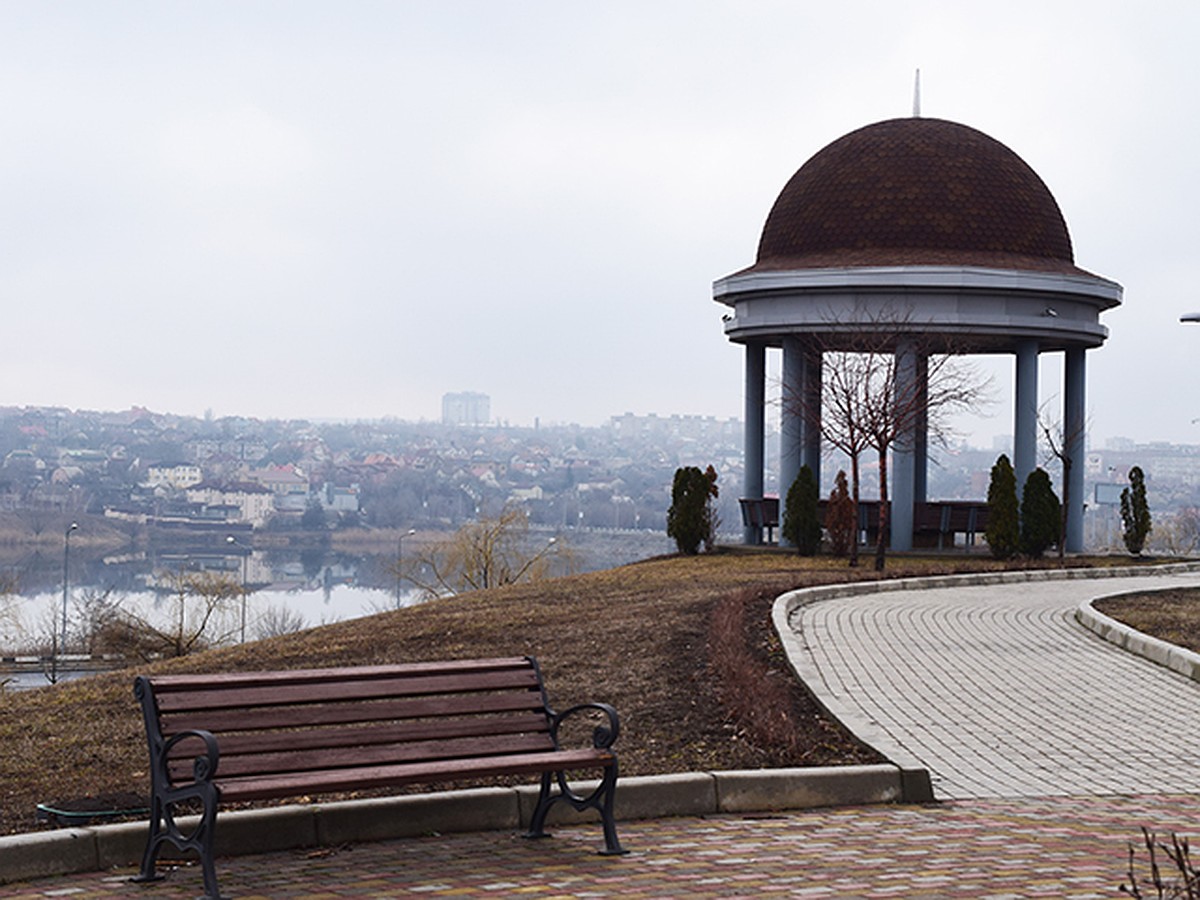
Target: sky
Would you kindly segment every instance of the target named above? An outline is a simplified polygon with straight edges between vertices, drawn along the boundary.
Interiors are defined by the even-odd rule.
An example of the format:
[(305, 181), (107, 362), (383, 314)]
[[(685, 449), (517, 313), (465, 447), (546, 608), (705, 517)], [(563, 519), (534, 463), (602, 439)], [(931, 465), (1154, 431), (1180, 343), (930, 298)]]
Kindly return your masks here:
[[(487, 392), (494, 418), (513, 424), (601, 423), (622, 412), (742, 416), (742, 348), (726, 341), (711, 282), (751, 264), (765, 216), (788, 177), (822, 146), (863, 125), (912, 113), (914, 70), (921, 69), (921, 113), (974, 126), (1009, 146), (1042, 176), (1064, 212), (1080, 267), (1123, 284), (1124, 306), (1102, 315), (1111, 339), (1089, 355), (1088, 411), (1094, 445), (1114, 436), (1200, 444), (1200, 325), (1180, 325), (1180, 314), (1200, 310), (1196, 279), (1200, 128), (1200, 4), (1189, 2), (783, 2), (779, 0), (547, 0), (83, 2), (0, 1), (0, 306), (4, 317), (0, 404), (281, 418), (436, 420), (444, 392)], [(979, 360), (994, 377), (996, 404), (959, 426), (972, 444), (1011, 432), (1012, 360)], [(1042, 398), (1051, 417), (1062, 393), (1060, 359), (1042, 356)]]

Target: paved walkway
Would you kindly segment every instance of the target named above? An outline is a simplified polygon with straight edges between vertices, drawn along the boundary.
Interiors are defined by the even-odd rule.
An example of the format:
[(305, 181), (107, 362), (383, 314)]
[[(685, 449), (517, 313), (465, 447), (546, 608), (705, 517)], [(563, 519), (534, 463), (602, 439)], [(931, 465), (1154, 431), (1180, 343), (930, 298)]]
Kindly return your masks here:
[(888, 757), (929, 768), (938, 799), (1034, 796), (1181, 793), (1200, 794), (1200, 684), (1102, 641), (1075, 621), (1074, 612), (1084, 599), (1146, 589), (1200, 585), (1200, 574), (1052, 581), (888, 592), (821, 601), (795, 609), (789, 619), (796, 636), (791, 654), (807, 683), (838, 716)]
[[(218, 865), (224, 891), (240, 900), (328, 900), (332, 898), (618, 898), (667, 900), (721, 898), (970, 898), (984, 900), (1043, 897), (1080, 900), (1116, 897), (1126, 872), (1129, 841), (1140, 840), (1139, 826), (1196, 835), (1200, 825), (1200, 797), (1154, 796), (977, 801), (929, 806), (872, 806), (753, 817), (678, 818), (622, 823), (622, 841), (635, 852), (618, 859), (594, 855), (596, 826), (561, 828), (551, 841), (527, 842), (506, 833), (461, 834), (348, 846), (331, 850), (223, 858)], [(74, 875), (0, 887), (0, 896), (17, 900), (54, 897), (81, 900), (192, 898), (202, 889), (199, 871), (192, 865), (148, 887), (127, 883), (132, 870)]]

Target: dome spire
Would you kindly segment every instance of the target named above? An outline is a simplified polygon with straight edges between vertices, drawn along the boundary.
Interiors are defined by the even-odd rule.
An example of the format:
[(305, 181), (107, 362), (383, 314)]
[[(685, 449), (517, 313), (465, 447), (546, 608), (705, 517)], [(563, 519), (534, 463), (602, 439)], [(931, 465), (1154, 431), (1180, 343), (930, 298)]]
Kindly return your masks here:
[(920, 98), (920, 69), (916, 68), (915, 74), (913, 100), (913, 108), (912, 117), (917, 118), (921, 117)]

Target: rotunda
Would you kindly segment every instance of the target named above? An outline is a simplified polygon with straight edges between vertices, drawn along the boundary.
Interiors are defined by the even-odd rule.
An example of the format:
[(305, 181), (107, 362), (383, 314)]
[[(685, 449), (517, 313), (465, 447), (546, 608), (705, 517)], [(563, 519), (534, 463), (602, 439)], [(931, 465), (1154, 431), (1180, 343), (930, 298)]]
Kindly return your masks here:
[[(1122, 286), (1076, 267), (1070, 236), (1057, 202), (1037, 174), (1012, 150), (974, 128), (943, 120), (915, 117), (869, 124), (832, 142), (801, 166), (780, 192), (763, 228), (754, 265), (714, 282), (714, 300), (731, 307), (724, 324), (728, 339), (745, 346), (745, 498), (763, 498), (766, 350), (781, 347), (783, 390), (803, 403), (781, 405), (780, 493), (785, 493), (804, 464), (820, 475), (820, 422), (798, 410), (820, 410), (822, 352), (872, 347), (896, 354), (897, 391), (922, 391), (929, 353), (1015, 355), (1013, 464), (1021, 484), (1037, 464), (1038, 358), (1043, 351), (1065, 353), (1063, 438), (1069, 465), (1067, 550), (1082, 550), (1086, 351), (1101, 345), (1108, 334), (1099, 313), (1121, 304)], [(913, 509), (926, 499), (927, 428), (918, 420), (894, 443), (891, 546), (903, 550), (912, 547)], [(758, 542), (759, 529), (747, 526), (746, 542)]]

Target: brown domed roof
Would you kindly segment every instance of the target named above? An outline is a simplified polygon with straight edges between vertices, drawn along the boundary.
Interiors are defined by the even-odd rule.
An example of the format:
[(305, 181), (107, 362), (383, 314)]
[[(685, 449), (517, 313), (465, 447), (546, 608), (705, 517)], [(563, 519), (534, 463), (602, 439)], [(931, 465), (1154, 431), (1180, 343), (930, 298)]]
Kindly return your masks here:
[(851, 132), (822, 149), (796, 172), (780, 193), (764, 225), (754, 269), (912, 265), (961, 265), (1076, 272), (1069, 233), (1057, 203), (1040, 177), (1009, 148), (975, 129), (949, 121), (916, 117), (879, 122)]

